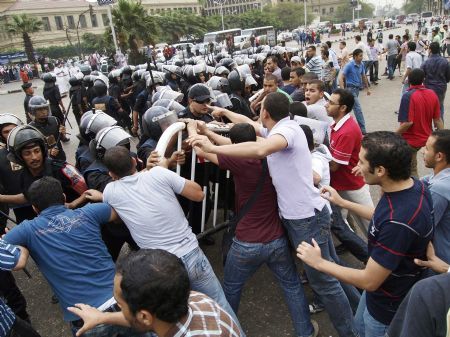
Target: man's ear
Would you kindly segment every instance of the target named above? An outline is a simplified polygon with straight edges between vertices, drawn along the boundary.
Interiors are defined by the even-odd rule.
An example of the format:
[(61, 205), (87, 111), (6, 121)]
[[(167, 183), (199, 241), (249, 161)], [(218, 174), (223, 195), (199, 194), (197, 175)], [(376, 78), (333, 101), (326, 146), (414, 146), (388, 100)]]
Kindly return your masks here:
[(119, 180), (118, 176), (113, 173), (110, 171), (108, 171), (108, 175), (113, 179), (113, 181)]
[(151, 327), (154, 325), (154, 321), (155, 319), (153, 314), (146, 310), (141, 310), (137, 312), (135, 316), (139, 324), (146, 327)]

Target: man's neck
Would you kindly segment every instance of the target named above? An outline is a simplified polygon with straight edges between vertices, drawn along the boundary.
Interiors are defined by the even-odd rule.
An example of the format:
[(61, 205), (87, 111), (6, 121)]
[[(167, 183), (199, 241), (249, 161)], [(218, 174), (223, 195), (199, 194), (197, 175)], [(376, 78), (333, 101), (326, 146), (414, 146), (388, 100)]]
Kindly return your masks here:
[[(161, 337), (162, 337), (166, 336), (169, 331), (176, 326), (176, 323), (170, 323), (162, 321), (158, 319), (155, 319), (153, 326), (153, 329), (156, 334)], [(187, 315), (182, 318), (178, 321), (185, 321), (187, 316)]]
[(265, 127), (270, 131), (277, 123), (276, 121), (270, 120), (265, 124)]
[(32, 176), (35, 177), (40, 176), (44, 169), (44, 166), (41, 167), (36, 169), (34, 169), (28, 168)]
[(407, 178), (409, 179), (403, 180), (395, 181), (387, 177), (382, 180), (380, 184), (382, 191), (388, 193), (393, 192), (397, 192), (405, 190), (411, 188), (414, 184), (414, 182), (412, 178)]
[(342, 120), (346, 115), (347, 114), (341, 114), (343, 115), (338, 115), (334, 117), (333, 118), (333, 122), (334, 120), (335, 124), (339, 123), (341, 119)]
[(433, 169), (434, 176), (438, 175), (439, 173), (445, 169), (446, 169), (450, 168), (450, 163), (444, 163), (440, 164), (437, 164)]

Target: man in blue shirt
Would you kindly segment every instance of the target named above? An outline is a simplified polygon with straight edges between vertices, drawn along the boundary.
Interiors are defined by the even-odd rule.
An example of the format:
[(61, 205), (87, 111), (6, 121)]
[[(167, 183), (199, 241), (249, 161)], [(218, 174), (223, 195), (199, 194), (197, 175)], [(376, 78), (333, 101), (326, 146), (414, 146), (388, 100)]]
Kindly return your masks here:
[(363, 59), (363, 50), (359, 49), (355, 49), (353, 52), (353, 60), (347, 63), (344, 68), (342, 72), (340, 77), (339, 82), (341, 88), (345, 88), (352, 92), (355, 100), (353, 110), (358, 123), (363, 134), (366, 134), (365, 121), (364, 116), (362, 110), (359, 100), (359, 92), (363, 86), (367, 89), (367, 95), (371, 94), (369, 87), (367, 78), (365, 74), (366, 73), (364, 65), (362, 61)]
[(433, 240), (436, 255), (450, 265), (450, 130), (436, 130), (431, 134), (426, 143), (424, 153), (424, 162), (426, 167), (433, 169), (433, 173), (423, 178), (424, 181), (428, 182), (433, 201), (434, 210), (435, 234)]
[[(118, 311), (113, 295), (113, 291), (115, 268), (114, 264), (101, 237), (100, 228), (101, 224), (117, 220), (117, 215), (106, 203), (90, 204), (75, 210), (65, 208), (65, 198), (60, 182), (53, 177), (44, 177), (32, 183), (28, 191), (29, 200), (38, 216), (34, 219), (25, 221), (8, 232), (4, 238), (6, 242), (27, 247), (36, 263), (58, 298), (64, 315), (64, 320), (69, 321), (74, 335), (83, 324), (77, 316), (68, 311), (67, 307), (73, 306), (77, 303), (86, 303), (103, 311)], [(107, 325), (98, 327), (98, 331), (92, 333), (92, 336), (111, 336), (117, 333), (124, 333), (128, 336), (135, 336), (134, 331), (113, 326)]]
[(440, 46), (438, 42), (432, 42), (429, 47), (430, 51), (429, 58), (423, 63), (421, 67), (425, 74), (425, 78), (424, 83), (426, 87), (433, 90), (437, 95), (439, 99), (441, 111), (441, 117), (443, 120), (444, 108), (444, 101), (447, 88), (447, 84), (450, 80), (450, 67), (449, 63), (446, 58), (440, 55)]
[[(41, 337), (28, 323), (17, 316), (14, 313), (6, 304), (0, 296), (0, 337), (12, 336), (19, 337)], [(25, 267), (28, 256), (28, 251), (24, 248), (8, 244), (0, 239), (0, 270), (7, 271), (20, 269)]]

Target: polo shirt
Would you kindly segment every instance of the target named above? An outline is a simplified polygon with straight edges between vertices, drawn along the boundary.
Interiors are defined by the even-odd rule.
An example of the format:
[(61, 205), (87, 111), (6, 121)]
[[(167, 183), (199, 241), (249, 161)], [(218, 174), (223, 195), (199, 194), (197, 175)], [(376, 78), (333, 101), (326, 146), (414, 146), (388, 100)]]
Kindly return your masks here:
[(188, 311), (187, 315), (179, 320), (172, 328), (168, 330), (164, 337), (201, 337), (205, 336), (214, 337), (240, 337), (241, 335), (239, 328), (230, 315), (223, 310), (218, 304), (204, 294), (192, 291), (191, 290), (188, 302)]
[(341, 165), (338, 168), (335, 172), (331, 172), (331, 186), (339, 191), (354, 190), (358, 190), (364, 186), (364, 179), (360, 176), (355, 176), (351, 171), (357, 164), (359, 160), (359, 154), (361, 146), (362, 134), (358, 124), (350, 114), (346, 114), (339, 122), (331, 125), (330, 142), (330, 151), (332, 156), (332, 160)]
[(434, 234), (433, 212), (433, 205), (431, 195), (425, 183), (414, 179), (413, 186), (404, 190), (393, 192), (384, 192), (376, 208), (368, 230), (368, 251), (371, 258), (381, 266), (391, 271), (391, 273), (378, 289), (372, 292), (366, 292), (366, 302), (368, 311), (373, 318), (385, 325), (389, 325), (403, 299), (414, 284), (422, 278), (425, 270), (414, 263), (415, 258), (426, 260), (426, 253), (427, 247)]
[(430, 54), (427, 60), (423, 63), (421, 67), (425, 74), (424, 85), (428, 88), (440, 93), (445, 92), (447, 88), (447, 84), (450, 80), (450, 67), (449, 63), (446, 58), (439, 55), (434, 54)]
[(33, 259), (57, 296), (64, 314), (64, 320), (69, 321), (79, 320), (79, 317), (68, 311), (67, 307), (73, 306), (77, 303), (85, 303), (98, 308), (113, 297), (113, 283), (115, 272), (115, 267), (111, 257), (101, 237), (101, 225), (107, 223), (111, 215), (111, 207), (103, 203), (87, 204), (89, 205), (74, 210), (68, 209), (63, 205), (51, 206), (41, 212), (35, 219), (23, 221), (20, 225), (15, 227), (5, 235), (4, 240), (9, 243), (24, 246), (28, 248)]
[(352, 60), (346, 64), (344, 68), (343, 73), (345, 77), (346, 87), (351, 87), (362, 88), (363, 84), (361, 76), (365, 74), (365, 68), (363, 63), (361, 62), (360, 64), (356, 64), (354, 60)]
[(440, 107), (439, 100), (434, 91), (426, 88), (422, 85), (411, 85), (403, 95), (401, 99), (398, 118), (398, 122), (402, 123), (407, 122), (413, 122), (412, 126), (401, 135), (407, 141), (410, 146), (417, 148), (425, 146), (427, 140), (432, 131), (433, 119), (440, 119)]
[(321, 57), (316, 55), (317, 56), (312, 57), (306, 65), (306, 68), (310, 70), (310, 71), (314, 73), (319, 77), (320, 77), (322, 71), (322, 67), (323, 61)]

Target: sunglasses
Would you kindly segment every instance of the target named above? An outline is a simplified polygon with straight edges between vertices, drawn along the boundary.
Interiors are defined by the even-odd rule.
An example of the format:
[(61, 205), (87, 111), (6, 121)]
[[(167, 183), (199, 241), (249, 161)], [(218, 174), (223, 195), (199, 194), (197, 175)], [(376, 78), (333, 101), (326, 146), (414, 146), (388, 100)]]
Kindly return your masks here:
[(194, 100), (194, 102), (196, 102), (198, 104), (208, 104), (212, 101), (209, 99), (207, 99), (202, 101), (198, 100)]

